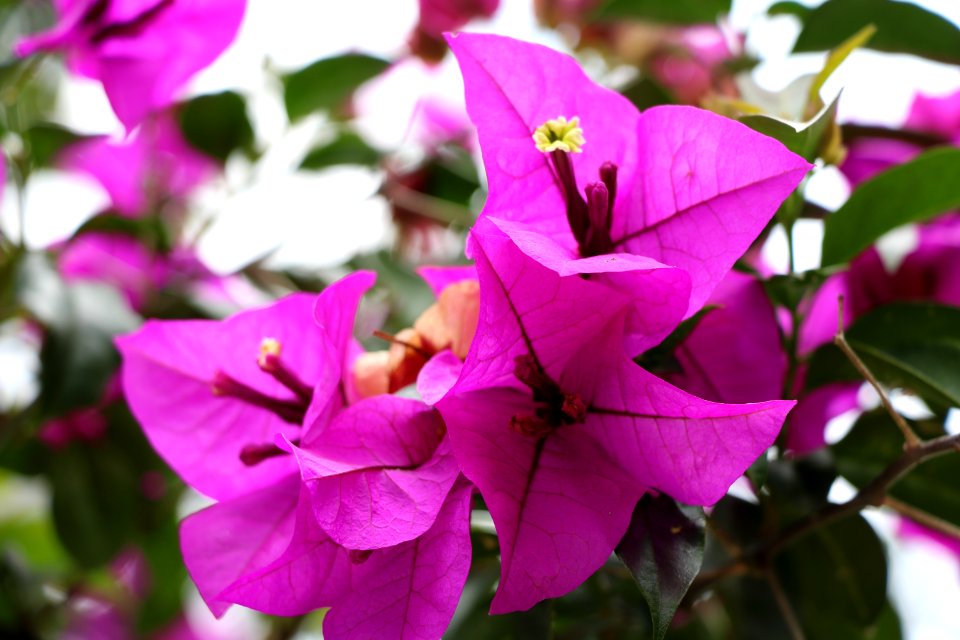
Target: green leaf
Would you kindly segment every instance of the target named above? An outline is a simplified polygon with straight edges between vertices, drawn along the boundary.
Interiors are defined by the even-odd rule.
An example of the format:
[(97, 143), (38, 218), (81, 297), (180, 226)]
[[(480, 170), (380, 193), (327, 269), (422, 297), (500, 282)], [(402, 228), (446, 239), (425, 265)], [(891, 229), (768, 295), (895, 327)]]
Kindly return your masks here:
[(794, 47), (795, 52), (821, 51), (832, 49), (869, 24), (875, 25), (878, 33), (870, 40), (869, 47), (881, 51), (912, 54), (952, 64), (960, 63), (960, 29), (944, 18), (913, 4), (891, 0), (833, 0), (824, 3), (812, 10), (803, 17), (804, 27)]
[(682, 24), (715, 23), (718, 17), (730, 13), (731, 0), (607, 0), (595, 13), (594, 18), (601, 20), (616, 18), (629, 18), (647, 20), (657, 22)]
[(656, 496), (645, 495), (636, 506), (629, 528), (616, 549), (617, 554), (632, 574), (650, 610), (655, 638), (659, 640), (666, 634), (677, 608), (700, 569), (703, 559), (705, 540), (705, 519), (701, 508), (681, 506), (665, 495)]
[[(960, 308), (930, 303), (895, 303), (880, 307), (859, 319), (845, 332), (846, 340), (871, 371), (887, 386), (905, 387), (918, 393), (936, 410), (960, 405), (960, 369), (955, 364), (960, 361)], [(808, 382), (809, 388), (844, 380), (863, 380), (834, 345), (825, 345), (815, 353), (811, 361)]]
[(756, 131), (774, 138), (784, 144), (788, 149), (810, 161), (814, 160), (818, 157), (824, 135), (835, 118), (839, 96), (831, 103), (823, 107), (812, 120), (802, 123), (796, 123), (765, 115), (748, 115), (741, 117), (740, 121)]
[(237, 92), (227, 91), (222, 93), (200, 96), (182, 105), (179, 115), (180, 125), (184, 136), (191, 145), (206, 154), (221, 161), (225, 161), (232, 152), (239, 149), (249, 154), (253, 154), (254, 133), (248, 117), (245, 100)]
[(51, 457), (48, 474), (53, 490), (52, 514), (60, 541), (67, 550), (82, 566), (90, 568), (99, 566), (108, 561), (126, 544), (132, 532), (139, 482), (130, 465), (125, 462), (124, 452), (110, 443), (103, 441), (94, 446), (72, 446), (58, 452)]
[(798, 2), (785, 0), (772, 4), (767, 10), (768, 15), (793, 15), (803, 19), (812, 9)]
[(621, 93), (635, 105), (639, 110), (644, 110), (657, 105), (670, 104), (676, 102), (667, 89), (651, 78), (645, 76), (632, 83), (623, 89)]
[(822, 640), (843, 640), (868, 637), (887, 603), (886, 596), (887, 567), (883, 545), (872, 528), (859, 514), (817, 529), (785, 550), (774, 562), (774, 569), (807, 637)]
[(868, 24), (838, 46), (829, 53), (822, 69), (816, 76), (810, 88), (808, 103), (818, 100), (820, 96), (820, 90), (835, 70), (857, 49), (866, 45), (876, 32), (876, 26)]
[(285, 105), (290, 121), (296, 121), (316, 111), (332, 111), (341, 106), (360, 85), (380, 74), (389, 66), (389, 62), (380, 58), (361, 54), (347, 54), (319, 60), (302, 69), (283, 77)]
[(949, 147), (929, 150), (909, 162), (893, 167), (859, 186), (843, 206), (825, 220), (822, 260), (824, 266), (847, 262), (872, 244), (886, 232), (907, 223), (925, 221), (941, 213), (960, 207), (960, 191), (956, 187), (956, 179), (960, 172), (960, 149)]
[[(885, 412), (875, 411), (861, 417), (843, 440), (833, 446), (833, 450), (839, 472), (855, 486), (862, 487), (874, 479), (889, 464), (903, 453), (903, 438), (899, 430)], [(953, 453), (931, 459), (916, 467), (891, 488), (889, 494), (895, 498), (914, 507), (952, 523), (960, 525), (960, 467), (957, 454)]]
[(370, 146), (358, 135), (352, 132), (345, 132), (329, 143), (312, 149), (300, 164), (300, 169), (317, 170), (326, 168), (331, 166), (348, 164), (352, 165), (373, 166), (378, 164), (381, 156), (379, 152)]
[(93, 137), (79, 134), (61, 126), (49, 123), (43, 123), (32, 126), (25, 134), (25, 140), (29, 146), (30, 153), (29, 158), (34, 167), (47, 167), (52, 165), (57, 155), (64, 148), (79, 141)]
[(635, 362), (649, 371), (660, 374), (683, 371), (674, 354), (675, 351), (689, 336), (706, 315), (718, 307), (714, 305), (706, 305), (695, 314), (680, 323), (668, 337), (664, 338), (662, 342), (634, 358)]

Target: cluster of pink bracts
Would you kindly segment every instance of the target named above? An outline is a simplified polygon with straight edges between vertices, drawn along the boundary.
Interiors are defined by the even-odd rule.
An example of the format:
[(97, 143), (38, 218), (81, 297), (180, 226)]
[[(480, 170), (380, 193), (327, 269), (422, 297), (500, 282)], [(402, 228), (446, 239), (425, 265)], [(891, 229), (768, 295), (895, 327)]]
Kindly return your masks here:
[(294, 615), (330, 606), (323, 625), (326, 637), (437, 638), (451, 620), (470, 567), (470, 499), (477, 488), (496, 525), (503, 567), (492, 613), (521, 610), (574, 589), (606, 561), (628, 526), (635, 504), (645, 492), (663, 492), (689, 504), (712, 505), (775, 439), (793, 402), (775, 400), (741, 405), (704, 401), (646, 372), (632, 360), (700, 309), (810, 167), (777, 142), (707, 111), (669, 106), (640, 113), (622, 96), (589, 82), (574, 60), (548, 49), (500, 37), (464, 34), (449, 39), (464, 74), (469, 112), (478, 129), (491, 193), (481, 218), (471, 233), (466, 251), (476, 267), (423, 271), (439, 301), (384, 354), (364, 354), (352, 333), (360, 297), (375, 283), (373, 273), (355, 272), (315, 296), (299, 294), (223, 321), (153, 321), (119, 341), (127, 399), (153, 445), (188, 484), (217, 502), (183, 521), (181, 539), (186, 564), (207, 603), (218, 615), (234, 602), (273, 614)]

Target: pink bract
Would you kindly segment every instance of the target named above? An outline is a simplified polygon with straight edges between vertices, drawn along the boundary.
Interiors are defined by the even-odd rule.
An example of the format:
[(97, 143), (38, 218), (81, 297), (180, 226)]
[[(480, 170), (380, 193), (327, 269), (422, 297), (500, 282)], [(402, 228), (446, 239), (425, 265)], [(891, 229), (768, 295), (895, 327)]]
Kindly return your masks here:
[(110, 196), (114, 211), (126, 217), (139, 217), (149, 213), (151, 208), (162, 200), (184, 198), (196, 187), (215, 176), (218, 170), (215, 162), (190, 146), (183, 137), (172, 114), (163, 114), (146, 121), (142, 127), (125, 140), (117, 141), (102, 136), (81, 141), (67, 147), (59, 154), (58, 162), (64, 169), (86, 173), (100, 183)]
[(618, 167), (611, 233), (615, 256), (634, 254), (687, 271), (693, 288), (684, 315), (696, 313), (732, 265), (746, 250), (811, 166), (778, 142), (731, 120), (692, 107), (655, 107), (641, 114), (626, 98), (589, 80), (573, 58), (540, 46), (492, 35), (460, 34), (447, 37), (464, 77), (468, 110), (478, 130), (490, 191), (484, 213), (521, 224), (554, 242), (552, 251), (573, 260), (580, 257), (565, 212), (565, 199), (548, 155), (538, 151), (531, 137), (535, 129), (550, 119), (579, 117), (586, 141), (581, 153), (570, 153), (578, 193), (597, 180), (604, 163)]
[(297, 469), (291, 456), (277, 456), (250, 467), (240, 459), (245, 446), (270, 445), (278, 432), (299, 439), (302, 425), (283, 421), (275, 412), (232, 396), (214, 394), (214, 379), (219, 371), (252, 389), (286, 404), (297, 400), (292, 392), (257, 366), (258, 353), (265, 337), (278, 340), (283, 346), (282, 360), (314, 389), (314, 403), (333, 395), (339, 380), (339, 368), (332, 369), (322, 355), (336, 352), (325, 332), (311, 318), (316, 296), (297, 294), (265, 308), (244, 312), (221, 322), (205, 320), (167, 321), (148, 321), (138, 332), (116, 339), (124, 360), (123, 381), (128, 403), (155, 449), (191, 487), (221, 501), (270, 484)]
[(528, 608), (544, 598), (562, 595), (577, 586), (606, 560), (625, 531), (637, 500), (647, 490), (663, 491), (689, 504), (713, 504), (773, 441), (792, 402), (778, 401), (747, 405), (721, 405), (695, 398), (644, 371), (624, 354), (621, 341), (631, 298), (579, 278), (564, 278), (528, 257), (490, 219), (480, 221), (471, 234), (471, 249), (477, 262), (481, 288), (481, 315), (476, 336), (457, 383), (437, 404), (447, 424), (454, 449), (466, 476), (478, 486), (494, 518), (501, 546), (502, 578), (490, 612), (499, 613)]
[(128, 130), (133, 129), (149, 114), (171, 104), (189, 79), (216, 59), (236, 37), (245, 9), (245, 0), (59, 0), (55, 5), (60, 21), (49, 31), (23, 39), (14, 48), (18, 55), (25, 56), (40, 52), (64, 51), (71, 69), (77, 74), (101, 81), (115, 113)]

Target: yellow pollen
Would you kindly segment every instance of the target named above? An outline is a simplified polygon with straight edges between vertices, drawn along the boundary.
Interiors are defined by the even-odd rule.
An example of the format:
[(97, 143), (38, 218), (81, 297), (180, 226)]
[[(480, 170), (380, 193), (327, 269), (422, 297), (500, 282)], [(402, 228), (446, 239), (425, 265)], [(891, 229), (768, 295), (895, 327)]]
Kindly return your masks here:
[(262, 366), (268, 356), (280, 356), (282, 349), (282, 345), (280, 341), (274, 338), (267, 337), (262, 340), (259, 349), (259, 354), (258, 361)]
[(568, 121), (563, 115), (557, 118), (549, 120), (537, 128), (532, 136), (538, 150), (542, 152), (547, 153), (558, 150), (570, 153), (581, 153), (585, 142), (582, 129), (579, 125), (579, 117), (575, 116)]

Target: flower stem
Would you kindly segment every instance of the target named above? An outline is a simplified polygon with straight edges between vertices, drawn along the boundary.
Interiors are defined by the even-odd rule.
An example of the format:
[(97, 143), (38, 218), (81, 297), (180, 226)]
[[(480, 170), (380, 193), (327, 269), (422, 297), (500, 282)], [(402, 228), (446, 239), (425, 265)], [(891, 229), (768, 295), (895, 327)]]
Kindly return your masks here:
[(805, 635), (794, 610), (789, 601), (773, 569), (768, 567), (765, 572), (765, 576), (778, 607), (788, 627), (793, 640), (805, 640)]
[(838, 329), (833, 341), (836, 346), (840, 349), (861, 375), (868, 381), (878, 394), (885, 409), (902, 433), (905, 440), (905, 447), (909, 449), (920, 445), (921, 441), (906, 422), (904, 418), (895, 410), (887, 394), (880, 383), (851, 347), (845, 338), (843, 323), (844, 313), (844, 296), (838, 296)]

